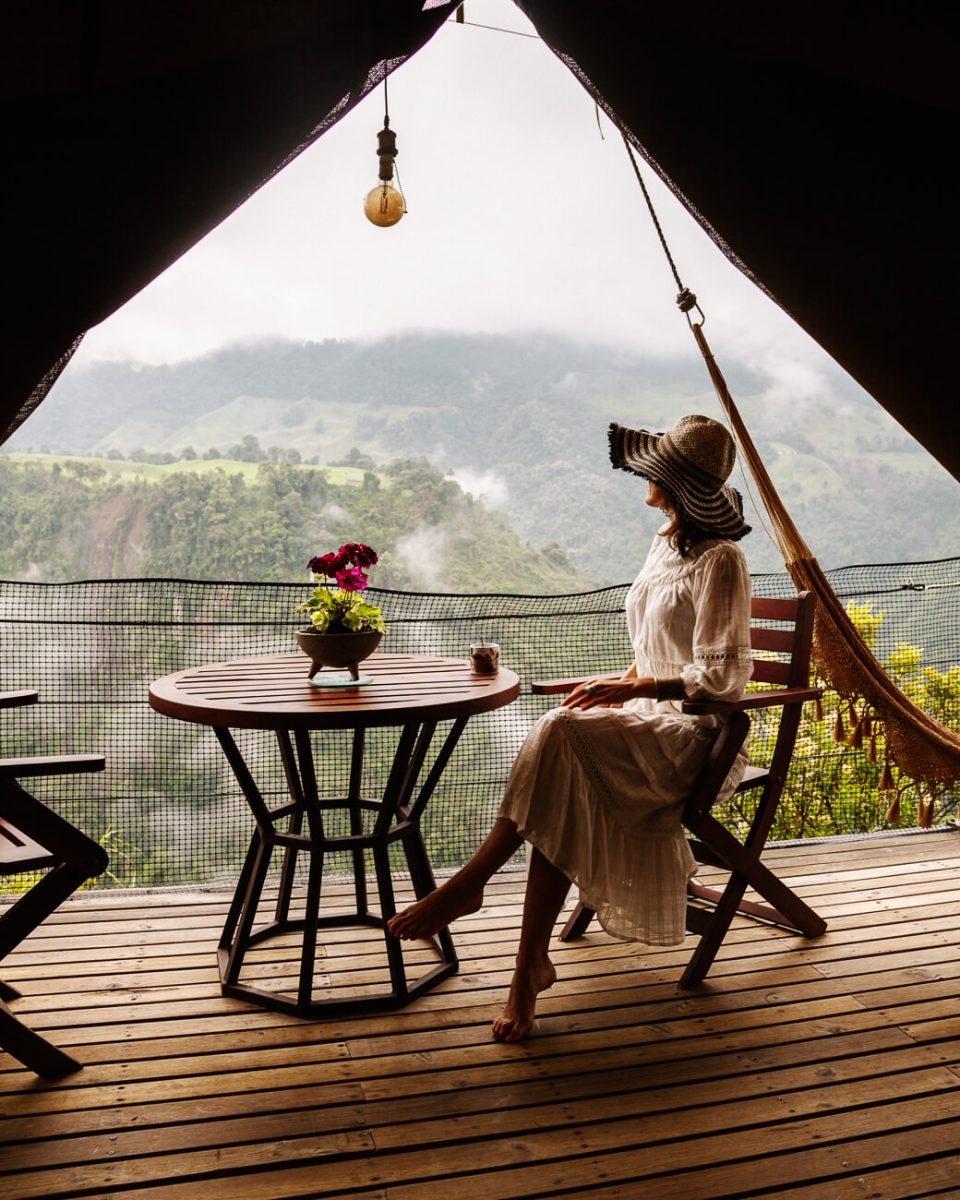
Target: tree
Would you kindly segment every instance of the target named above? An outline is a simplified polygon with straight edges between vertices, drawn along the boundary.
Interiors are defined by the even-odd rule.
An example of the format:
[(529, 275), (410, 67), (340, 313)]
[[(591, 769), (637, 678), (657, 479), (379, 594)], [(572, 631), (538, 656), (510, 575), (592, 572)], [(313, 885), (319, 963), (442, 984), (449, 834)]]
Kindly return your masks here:
[(374, 461), (370, 455), (360, 451), (358, 447), (354, 446), (349, 451), (343, 458), (330, 464), (332, 466), (341, 466), (359, 468), (370, 470), (374, 470), (376, 466)]
[[(899, 824), (915, 824), (928, 817), (933, 819), (956, 807), (956, 796), (952, 787), (934, 791), (901, 775), (896, 767), (887, 763), (884, 734), (865, 707), (846, 702), (830, 689), (825, 691), (819, 710), (809, 703), (804, 708), (794, 754), (771, 836), (779, 840), (844, 833), (868, 832)], [(944, 672), (923, 663), (923, 648), (899, 642), (882, 662), (883, 668), (912, 701), (947, 726), (960, 729), (960, 666), (952, 666)], [(776, 736), (776, 716), (764, 713), (754, 715), (749, 754), (758, 762), (768, 762)], [(885, 614), (869, 605), (850, 602), (846, 609), (869, 647), (875, 649)], [(749, 793), (733, 797), (728, 804), (728, 817), (743, 827), (753, 818), (752, 802)]]
[(245, 462), (262, 462), (266, 456), (256, 436), (252, 434), (246, 434), (241, 442), (233, 446), (228, 453), (228, 457), (236, 461)]

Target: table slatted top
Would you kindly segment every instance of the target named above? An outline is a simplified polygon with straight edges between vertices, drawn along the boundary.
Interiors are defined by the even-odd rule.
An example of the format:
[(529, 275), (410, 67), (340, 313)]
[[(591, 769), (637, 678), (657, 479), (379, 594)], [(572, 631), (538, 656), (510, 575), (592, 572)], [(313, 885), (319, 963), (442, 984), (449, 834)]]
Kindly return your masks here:
[[(272, 729), (373, 727), (467, 716), (496, 709), (512, 702), (519, 693), (519, 677), (504, 667), (495, 675), (474, 674), (468, 660), (412, 654), (375, 654), (360, 664), (360, 674), (372, 676), (371, 683), (349, 688), (323, 689), (308, 682), (308, 659), (301, 653), (255, 657), (210, 664), (177, 672), (154, 681), (149, 688), (150, 705), (159, 713), (185, 721), (222, 727)], [(315, 676), (321, 681), (324, 673), (342, 675), (325, 669)]]

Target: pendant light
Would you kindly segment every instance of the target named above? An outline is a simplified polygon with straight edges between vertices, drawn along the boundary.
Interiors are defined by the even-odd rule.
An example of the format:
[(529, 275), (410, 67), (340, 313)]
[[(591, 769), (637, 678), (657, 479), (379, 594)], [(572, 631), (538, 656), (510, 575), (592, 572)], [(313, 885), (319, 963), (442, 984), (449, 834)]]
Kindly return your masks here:
[[(387, 94), (387, 80), (386, 75), (384, 79), (385, 107), (384, 126), (378, 133), (379, 182), (367, 195), (364, 202), (364, 214), (373, 224), (382, 227), (389, 227), (397, 223), (407, 210), (402, 191), (392, 186), (397, 152), (395, 131), (390, 129)], [(399, 173), (396, 180), (399, 187)]]

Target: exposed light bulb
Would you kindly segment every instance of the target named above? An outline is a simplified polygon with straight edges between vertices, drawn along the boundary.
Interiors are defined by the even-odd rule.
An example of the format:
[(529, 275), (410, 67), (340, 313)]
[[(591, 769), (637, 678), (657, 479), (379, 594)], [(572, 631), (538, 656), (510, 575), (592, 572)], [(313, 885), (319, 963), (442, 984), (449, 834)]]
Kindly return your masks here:
[(405, 213), (404, 197), (388, 182), (382, 181), (367, 194), (364, 203), (364, 214), (374, 225), (388, 227), (397, 223)]
[[(406, 205), (402, 192), (392, 186), (395, 161), (397, 154), (395, 131), (390, 129), (389, 115), (385, 114), (383, 127), (378, 134), (379, 183), (367, 194), (364, 204), (364, 214), (374, 224), (381, 227), (389, 227), (397, 223), (406, 212)], [(386, 90), (386, 79), (384, 85)]]

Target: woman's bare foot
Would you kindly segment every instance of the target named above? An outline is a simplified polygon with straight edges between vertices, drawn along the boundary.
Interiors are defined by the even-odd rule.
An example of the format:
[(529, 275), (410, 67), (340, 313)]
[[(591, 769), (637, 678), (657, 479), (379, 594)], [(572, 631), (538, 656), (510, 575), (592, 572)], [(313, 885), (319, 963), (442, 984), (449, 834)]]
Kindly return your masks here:
[(549, 958), (545, 959), (531, 970), (523, 969), (518, 965), (514, 973), (505, 1007), (501, 1016), (494, 1021), (492, 1027), (494, 1040), (509, 1043), (519, 1042), (529, 1033), (535, 1022), (535, 1009), (538, 995), (556, 982), (556, 970)]
[(466, 890), (451, 880), (391, 918), (387, 924), (391, 933), (398, 938), (406, 940), (431, 937), (460, 917), (479, 910), (483, 902), (483, 891), (475, 892)]

